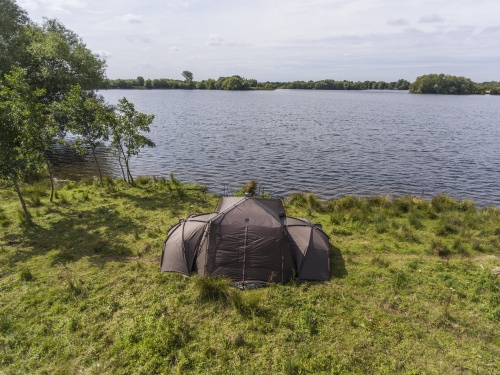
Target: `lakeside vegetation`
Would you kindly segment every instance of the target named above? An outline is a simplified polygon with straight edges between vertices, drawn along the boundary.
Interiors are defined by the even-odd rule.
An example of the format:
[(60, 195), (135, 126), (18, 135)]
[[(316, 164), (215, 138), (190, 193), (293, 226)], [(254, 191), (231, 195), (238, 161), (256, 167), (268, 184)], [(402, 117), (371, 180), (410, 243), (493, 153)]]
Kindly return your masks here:
[(494, 95), (500, 94), (500, 82), (490, 81), (492, 82), (474, 83), (469, 78), (440, 74), (430, 74), (418, 77), (415, 82), (411, 83), (403, 78), (393, 82), (377, 81), (350, 81), (346, 80), (338, 81), (330, 79), (315, 81), (271, 82), (259, 82), (254, 79), (247, 79), (237, 75), (229, 77), (220, 77), (216, 80), (210, 79), (197, 82), (193, 80), (193, 73), (186, 71), (182, 72), (185, 80), (165, 79), (145, 79), (141, 75), (134, 79), (105, 79), (99, 89), (189, 89), (212, 90), (265, 90), (288, 89), (315, 90), (408, 90), (412, 93), (465, 95), (470, 94), (483, 94), (488, 93)]
[(376, 81), (359, 81), (355, 82), (346, 80), (338, 81), (331, 79), (316, 81), (272, 82), (259, 82), (255, 79), (247, 79), (237, 75), (226, 77), (220, 77), (216, 80), (212, 79), (203, 80), (198, 82), (193, 80), (193, 73), (186, 71), (183, 73), (189, 73), (185, 80), (165, 79), (144, 79), (141, 75), (135, 79), (105, 79), (100, 87), (102, 89), (189, 89), (212, 90), (265, 90), (288, 89), (319, 90), (367, 90), (371, 89), (386, 90), (408, 90), (411, 83), (403, 79), (394, 82)]
[(287, 198), (287, 214), (319, 222), (331, 237), (331, 281), (278, 284), (255, 290), (237, 290), (226, 281), (159, 273), (159, 261), (167, 229), (189, 214), (214, 211), (218, 197), (197, 186), (184, 184), (172, 177), (168, 179), (137, 178), (135, 187), (120, 180), (106, 179), (103, 187), (97, 179), (59, 184), (52, 204), (49, 200), (50, 186), (46, 182), (21, 186), (33, 216), (32, 223), (26, 221), (13, 191), (0, 182), (0, 294), (0, 372), (7, 374), (28, 373), (73, 374), (229, 373), (278, 374), (329, 373), (476, 374), (500, 373), (500, 275), (500, 208), (478, 208), (470, 201), (457, 202), (442, 195), (428, 201), (413, 197), (394, 198), (382, 197), (360, 198), (349, 196), (321, 203), (314, 195), (298, 193)]

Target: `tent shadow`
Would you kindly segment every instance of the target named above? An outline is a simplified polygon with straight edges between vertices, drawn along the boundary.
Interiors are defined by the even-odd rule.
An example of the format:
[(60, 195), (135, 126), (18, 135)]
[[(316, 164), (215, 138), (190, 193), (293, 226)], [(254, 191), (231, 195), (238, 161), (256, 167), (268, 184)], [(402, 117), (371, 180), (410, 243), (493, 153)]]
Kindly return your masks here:
[(333, 245), (330, 245), (330, 262), (331, 278), (343, 278), (348, 276), (348, 272), (345, 266), (345, 261), (342, 256), (342, 254), (339, 248)]

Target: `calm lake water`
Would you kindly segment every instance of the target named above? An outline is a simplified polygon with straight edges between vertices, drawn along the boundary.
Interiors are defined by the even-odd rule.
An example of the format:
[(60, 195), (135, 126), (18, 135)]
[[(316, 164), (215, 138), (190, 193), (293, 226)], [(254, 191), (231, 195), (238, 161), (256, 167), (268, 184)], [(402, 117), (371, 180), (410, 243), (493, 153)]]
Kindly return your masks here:
[[(112, 105), (124, 96), (134, 103), (138, 111), (156, 115), (150, 134), (157, 148), (145, 149), (132, 162), (132, 174), (168, 177), (170, 172), (183, 181), (206, 184), (211, 192), (223, 193), (226, 183), (231, 193), (250, 179), (257, 179), (266, 191), (278, 197), (298, 191), (314, 192), (324, 199), (351, 194), (363, 196), (378, 195), (431, 197), (437, 194), (447, 194), (459, 199), (472, 198), (480, 205), (500, 205), (500, 96), (451, 96), (421, 95), (389, 91), (311, 91), (287, 90), (248, 92), (201, 91), (140, 91), (111, 90), (100, 92)], [(73, 164), (62, 173), (75, 177), (96, 173), (91, 162)], [(118, 163), (102, 156), (107, 172), (120, 177)]]

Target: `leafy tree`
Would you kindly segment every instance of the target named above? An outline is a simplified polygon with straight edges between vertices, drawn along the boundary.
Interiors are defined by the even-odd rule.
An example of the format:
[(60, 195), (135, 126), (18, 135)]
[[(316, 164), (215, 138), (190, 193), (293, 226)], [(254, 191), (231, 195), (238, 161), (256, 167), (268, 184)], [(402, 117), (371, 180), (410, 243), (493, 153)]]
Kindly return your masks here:
[(451, 94), (455, 95), (472, 94), (478, 94), (480, 91), (475, 83), (469, 79), (464, 77), (441, 74), (428, 74), (417, 78), (409, 87), (410, 92), (414, 93), (429, 94)]
[(211, 90), (215, 89), (215, 85), (216, 81), (213, 79), (207, 79), (206, 82), (206, 89)]
[[(132, 185), (134, 182), (130, 169), (130, 161), (131, 157), (138, 154), (141, 148), (146, 146), (151, 147), (155, 147), (155, 143), (145, 136), (140, 133), (150, 131), (149, 125), (154, 121), (154, 115), (147, 115), (136, 111), (134, 105), (124, 97), (118, 103), (113, 121), (110, 121), (110, 128), (111, 148), (117, 155), (124, 175), (124, 179)], [(126, 175), (123, 169), (122, 160), (125, 165)]]
[(223, 80), (221, 87), (221, 89), (226, 90), (243, 90), (247, 88), (246, 84), (246, 80), (245, 80), (239, 76), (235, 75), (235, 76), (230, 77)]
[(109, 125), (112, 121), (111, 108), (106, 105), (102, 96), (98, 96), (95, 92), (82, 90), (79, 85), (75, 85), (71, 89), (65, 96), (63, 101), (57, 106), (65, 120), (69, 131), (77, 137), (72, 145), (80, 155), (87, 155), (90, 149), (99, 174), (101, 185), (103, 182), (103, 176), (96, 154), (96, 148), (103, 146), (103, 141), (107, 140), (109, 135)]
[(15, 1), (7, 0), (0, 0), (0, 82), (3, 78), (4, 74), (8, 73), (14, 65), (19, 65), (23, 61), (26, 50), (26, 46), (27, 40), (25, 30), (27, 25), (29, 25), (29, 19), (25, 11), (18, 6)]
[(12, 182), (22, 205), (26, 219), (30, 221), (31, 217), (28, 211), (19, 187), (19, 181), (23, 180), (33, 171), (38, 173), (47, 168), (51, 179), (51, 202), (54, 194), (54, 187), (52, 171), (52, 166), (48, 157), (56, 132), (48, 107), (39, 100), (46, 94), (43, 89), (32, 90), (27, 81), (25, 72), (19, 68), (14, 68), (10, 74), (5, 74), (5, 82), (0, 87), (0, 117), (1, 121), (0, 132), (0, 176)]
[(149, 79), (147, 79), (144, 84), (145, 88), (148, 89), (152, 89), (152, 81)]
[(193, 73), (189, 71), (183, 71), (182, 74), (185, 80), (185, 82), (188, 88), (193, 88)]
[(97, 88), (104, 79), (105, 69), (105, 62), (89, 50), (78, 35), (66, 28), (58, 20), (44, 20), (42, 27), (34, 26), (28, 29), (29, 44), (27, 46), (27, 59), (21, 66), (27, 70), (27, 78), (32, 87), (44, 88), (46, 92), (46, 102), (62, 99), (63, 94), (73, 86), (78, 84), (85, 90)]
[(192, 82), (193, 80), (193, 73), (189, 71), (184, 71), (183, 70), (182, 75), (184, 78), (186, 82)]
[(139, 86), (144, 86), (144, 82), (145, 82), (144, 78), (142, 76), (138, 76), (136, 79), (136, 85)]
[(395, 87), (395, 89), (400, 90), (408, 90), (410, 85), (410, 82), (404, 79), (400, 79), (396, 82)]

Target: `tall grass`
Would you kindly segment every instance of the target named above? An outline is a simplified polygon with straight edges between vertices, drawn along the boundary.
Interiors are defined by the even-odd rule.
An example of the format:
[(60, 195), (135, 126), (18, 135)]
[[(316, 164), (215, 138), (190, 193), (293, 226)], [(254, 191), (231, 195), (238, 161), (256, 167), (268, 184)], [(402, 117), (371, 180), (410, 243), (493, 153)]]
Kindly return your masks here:
[(297, 217), (312, 217), (330, 237), (332, 278), (326, 282), (295, 282), (248, 290), (235, 289), (228, 280), (159, 273), (158, 264), (166, 230), (191, 213), (212, 211), (218, 198), (182, 184), (185, 195), (181, 199), (170, 179), (153, 179), (133, 187), (117, 180), (104, 187), (94, 181), (60, 186), (71, 204), (47, 204), (47, 195), (41, 195), (42, 207), (37, 209), (31, 226), (23, 226), (16, 218), (19, 203), (15, 194), (0, 187), (0, 220), (9, 222), (0, 229), (0, 373), (179, 374), (219, 373), (288, 374), (369, 374), (373, 373), (408, 374), (500, 373), (498, 354), (500, 311), (499, 240), (500, 208), (476, 208), (472, 203), (456, 202), (448, 198), (437, 198), (434, 203), (413, 197), (393, 199), (386, 197), (343, 197), (318, 204), (302, 193), (287, 202), (287, 214)]

